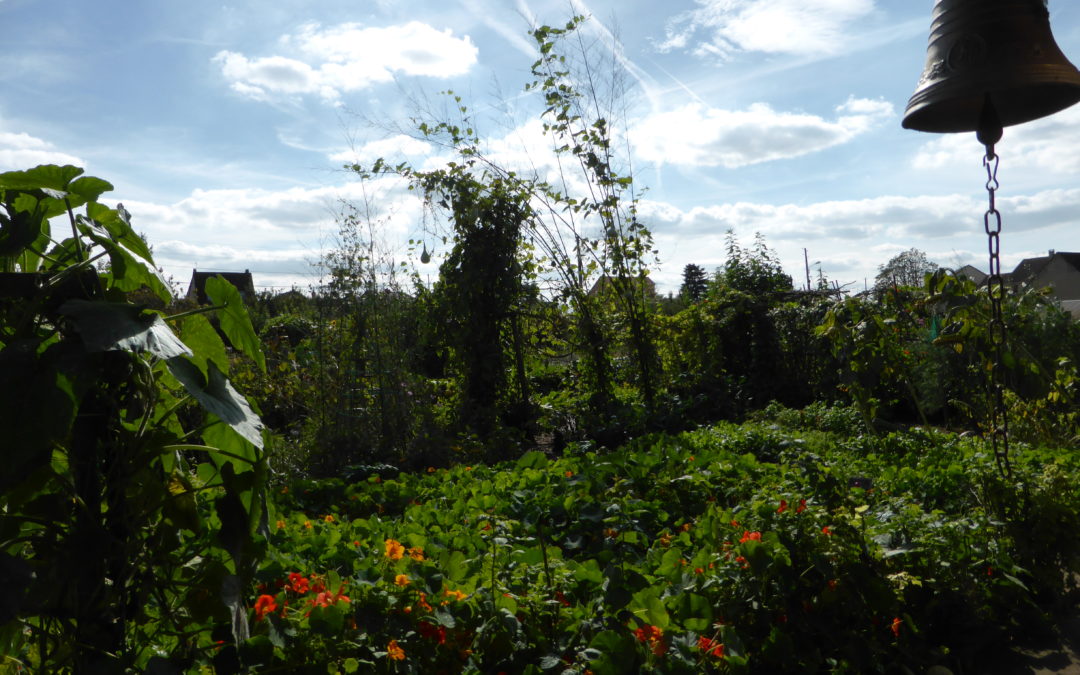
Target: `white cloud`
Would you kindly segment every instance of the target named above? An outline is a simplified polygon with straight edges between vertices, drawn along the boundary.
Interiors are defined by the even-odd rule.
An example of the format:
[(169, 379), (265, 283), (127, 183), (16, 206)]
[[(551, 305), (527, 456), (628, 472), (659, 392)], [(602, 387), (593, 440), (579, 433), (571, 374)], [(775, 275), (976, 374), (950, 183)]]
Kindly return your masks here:
[(431, 152), (432, 148), (429, 143), (403, 134), (399, 134), (388, 138), (369, 142), (358, 148), (344, 150), (333, 153), (327, 157), (332, 161), (338, 163), (355, 163), (363, 165), (371, 163), (377, 159), (384, 158), (389, 162), (393, 163), (406, 156), (424, 156)]
[(277, 96), (318, 95), (328, 101), (335, 101), (344, 93), (364, 89), (378, 83), (391, 81), (397, 75), (445, 78), (466, 73), (477, 61), (478, 50), (469, 37), (457, 38), (449, 30), (440, 31), (424, 23), (413, 21), (405, 24), (382, 27), (365, 27), (355, 22), (326, 27), (314, 23), (304, 24), (295, 35), (284, 36), (279, 43), (291, 54), (251, 58), (232, 51), (221, 51), (213, 58), (234, 91), (253, 99), (265, 101)]
[[(1026, 124), (1006, 128), (1002, 139), (995, 147), (1003, 165), (1012, 175), (1061, 176), (1080, 173), (1080, 106), (1074, 106), (1055, 115)], [(914, 168), (922, 170), (951, 170), (961, 168), (970, 171), (973, 164), (982, 155), (982, 148), (972, 133), (936, 135), (921, 147), (911, 161)]]
[(667, 27), (667, 40), (658, 46), (663, 51), (687, 48), (697, 32), (708, 32), (708, 39), (694, 43), (695, 54), (728, 58), (736, 52), (745, 51), (799, 55), (829, 55), (838, 53), (849, 41), (851, 23), (873, 11), (875, 0), (696, 0), (699, 7), (675, 16)]
[(23, 170), (31, 168), (41, 164), (57, 164), (62, 165), (69, 164), (85, 168), (85, 163), (81, 158), (56, 150), (52, 143), (23, 132), (16, 133), (0, 131), (0, 171)]
[[(725, 262), (725, 234), (730, 228), (746, 246), (758, 231), (798, 283), (806, 284), (802, 249), (809, 249), (810, 261), (819, 261), (827, 277), (854, 284), (852, 290), (862, 290), (863, 279), (873, 280), (878, 266), (900, 251), (915, 247), (926, 252), (929, 258), (945, 266), (958, 267), (969, 263), (986, 270), (986, 241), (981, 215), (985, 206), (979, 198), (962, 195), (925, 196), (886, 196), (860, 200), (828, 201), (806, 204), (728, 203), (682, 210), (668, 203), (645, 200), (639, 203), (638, 215), (651, 230), (663, 257), (663, 271), (656, 276), (666, 292), (678, 287), (678, 274), (686, 263), (695, 263), (711, 270)], [(1000, 199), (999, 208), (1006, 214), (1003, 268), (1011, 269), (1033, 249), (1070, 236), (1080, 204), (1080, 189), (1062, 189)]]
[(882, 100), (857, 99), (852, 97), (836, 108), (837, 117), (831, 121), (812, 114), (776, 111), (764, 103), (753, 104), (748, 109), (734, 111), (708, 107), (697, 103), (689, 104), (675, 110), (648, 115), (630, 130), (636, 152), (647, 161), (697, 166), (719, 166), (734, 168), (779, 159), (801, 156), (847, 142), (893, 115), (892, 104)]
[(317, 273), (312, 267), (326, 247), (335, 247), (343, 201), (371, 207), (370, 217), (378, 224), (376, 228), (386, 240), (397, 245), (406, 240), (422, 218), (422, 207), (415, 195), (406, 191), (398, 180), (388, 178), (364, 182), (354, 181), (314, 188), (297, 187), (283, 190), (249, 189), (196, 190), (183, 199), (169, 204), (123, 199), (125, 206), (131, 212), (135, 229), (145, 233), (154, 251), (155, 261), (176, 279), (187, 281), (192, 267), (234, 271), (250, 269), (256, 277), (256, 282), (279, 286), (289, 286), (301, 278), (313, 278)]

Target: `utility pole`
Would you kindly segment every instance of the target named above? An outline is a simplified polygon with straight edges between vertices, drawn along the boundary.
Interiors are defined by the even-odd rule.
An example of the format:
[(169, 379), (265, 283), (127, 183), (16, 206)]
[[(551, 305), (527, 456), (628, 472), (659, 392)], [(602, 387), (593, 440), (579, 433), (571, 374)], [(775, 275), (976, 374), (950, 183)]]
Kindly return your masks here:
[(804, 260), (806, 279), (806, 290), (809, 291), (811, 290), (811, 286), (810, 271), (808, 259), (808, 253), (806, 248), (804, 248)]

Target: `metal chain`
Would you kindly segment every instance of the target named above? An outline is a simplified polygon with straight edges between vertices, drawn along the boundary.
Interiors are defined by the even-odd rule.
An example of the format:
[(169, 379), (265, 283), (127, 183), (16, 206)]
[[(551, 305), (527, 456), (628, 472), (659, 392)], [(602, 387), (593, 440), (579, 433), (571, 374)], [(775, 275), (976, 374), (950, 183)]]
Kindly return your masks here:
[(990, 384), (992, 400), (990, 439), (992, 450), (999, 470), (1006, 478), (1011, 478), (1012, 474), (1009, 458), (1007, 411), (1004, 398), (1004, 366), (1003, 359), (1006, 343), (1006, 330), (1002, 309), (1002, 303), (1006, 290), (1000, 267), (1000, 234), (1002, 227), (1001, 213), (996, 209), (995, 194), (1000, 185), (996, 176), (999, 162), (992, 143), (988, 143), (983, 161), (987, 174), (986, 188), (989, 196), (989, 206), (984, 216), (984, 228), (988, 237), (989, 259), (989, 275), (987, 281), (987, 290), (991, 306), (991, 320), (989, 326), (989, 334), (994, 353)]

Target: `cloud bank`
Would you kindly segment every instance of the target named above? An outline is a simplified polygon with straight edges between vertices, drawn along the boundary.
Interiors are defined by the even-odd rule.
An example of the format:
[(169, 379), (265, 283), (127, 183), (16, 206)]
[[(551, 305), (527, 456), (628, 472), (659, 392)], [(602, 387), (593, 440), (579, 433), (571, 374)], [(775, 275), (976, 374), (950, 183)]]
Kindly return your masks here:
[(404, 24), (382, 27), (367, 27), (357, 23), (347, 23), (326, 27), (316, 23), (305, 24), (295, 34), (282, 37), (279, 46), (288, 54), (254, 57), (227, 50), (219, 51), (213, 59), (234, 91), (244, 96), (261, 101), (309, 95), (334, 103), (345, 93), (362, 90), (376, 84), (392, 81), (397, 75), (447, 78), (466, 73), (477, 61), (478, 50), (469, 37), (455, 37), (449, 30), (441, 31), (418, 20)]
[(762, 103), (755, 104), (744, 110), (726, 110), (693, 103), (674, 110), (649, 115), (633, 126), (631, 135), (637, 155), (648, 161), (692, 166), (723, 167), (731, 169), (764, 162), (801, 156), (848, 142), (895, 115), (892, 104), (882, 100), (851, 98), (836, 108), (837, 116), (832, 120), (804, 113), (777, 111)]

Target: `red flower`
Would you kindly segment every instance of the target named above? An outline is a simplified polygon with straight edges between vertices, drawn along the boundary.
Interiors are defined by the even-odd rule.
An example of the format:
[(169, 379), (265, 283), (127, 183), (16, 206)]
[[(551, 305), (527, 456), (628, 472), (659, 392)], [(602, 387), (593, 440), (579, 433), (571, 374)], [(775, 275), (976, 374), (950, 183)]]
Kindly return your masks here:
[(555, 595), (557, 601), (565, 607), (570, 607), (571, 603), (567, 599), (562, 591), (557, 591)]
[(830, 526), (826, 526), (822, 527), (821, 532), (826, 535), (831, 536), (833, 533), (829, 527)]
[(647, 624), (633, 631), (635, 636), (640, 642), (647, 643), (654, 643), (663, 639), (663, 630), (656, 626)]
[(779, 506), (776, 513), (782, 513), (786, 511), (788, 507), (788, 503), (783, 499), (781, 499)]
[(257, 599), (254, 606), (256, 621), (261, 621), (265, 615), (277, 609), (277, 607), (274, 596), (268, 595), (260, 595)]
[(899, 617), (895, 617), (892, 622), (890, 628), (895, 637), (899, 638), (900, 632), (900, 626), (903, 622)]
[(717, 641), (707, 637), (702, 636), (698, 638), (697, 646), (699, 650), (719, 659), (724, 659), (724, 645)]
[(796, 510), (796, 514), (802, 513), (807, 508), (806, 499), (800, 499), (799, 505)]
[(293, 572), (288, 574), (289, 582), (285, 587), (285, 588), (296, 593), (301, 594), (308, 592), (310, 588), (309, 580), (298, 573)]
[(744, 530), (740, 543), (744, 543), (751, 540), (756, 541), (761, 541), (761, 533), (758, 531), (753, 531), (753, 532)]
[(439, 645), (445, 645), (447, 636), (446, 629), (442, 626), (436, 626), (425, 621), (418, 622), (418, 631), (423, 638), (435, 641)]

